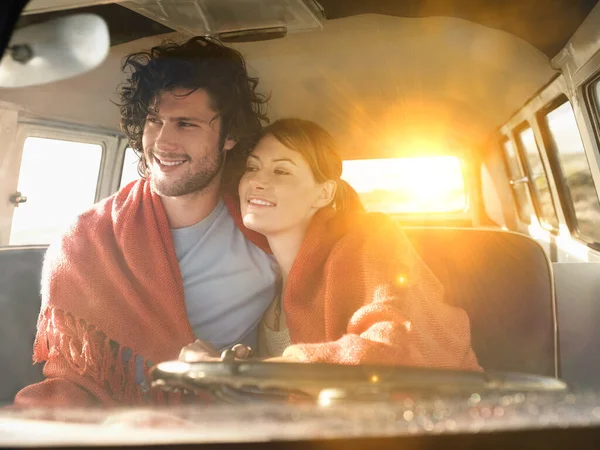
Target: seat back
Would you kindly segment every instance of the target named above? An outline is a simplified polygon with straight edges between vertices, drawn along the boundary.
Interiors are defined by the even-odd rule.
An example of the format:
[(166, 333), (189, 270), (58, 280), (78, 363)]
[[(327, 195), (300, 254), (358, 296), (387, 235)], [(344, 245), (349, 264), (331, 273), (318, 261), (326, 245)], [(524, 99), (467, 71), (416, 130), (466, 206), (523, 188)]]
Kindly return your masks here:
[(417, 228), (405, 227), (405, 232), (419, 254), (445, 288), (446, 302), (466, 310), (471, 322), (472, 345), (482, 367), (487, 370), (515, 371), (557, 377), (558, 366), (556, 312), (551, 266), (546, 254), (538, 243), (525, 235), (499, 230), (456, 228)]
[(0, 405), (12, 403), (15, 395), (22, 387), (43, 380), (42, 365), (32, 363), (32, 351), (36, 330), (36, 326), (41, 304), (40, 295), (41, 272), (46, 246), (27, 246), (25, 247), (0, 247), (0, 343)]

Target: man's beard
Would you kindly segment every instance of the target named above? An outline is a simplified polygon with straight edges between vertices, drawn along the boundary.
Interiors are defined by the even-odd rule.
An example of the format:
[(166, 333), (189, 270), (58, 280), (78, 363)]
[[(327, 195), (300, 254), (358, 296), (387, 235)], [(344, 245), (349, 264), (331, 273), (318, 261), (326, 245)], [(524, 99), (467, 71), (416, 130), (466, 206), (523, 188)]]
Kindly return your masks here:
[(173, 181), (166, 179), (158, 179), (150, 174), (151, 185), (154, 191), (159, 195), (165, 197), (176, 197), (194, 193), (201, 192), (211, 184), (219, 174), (224, 163), (225, 159), (225, 151), (219, 150), (215, 153), (207, 155), (201, 159), (189, 161), (188, 164), (193, 165), (190, 172), (178, 179)]

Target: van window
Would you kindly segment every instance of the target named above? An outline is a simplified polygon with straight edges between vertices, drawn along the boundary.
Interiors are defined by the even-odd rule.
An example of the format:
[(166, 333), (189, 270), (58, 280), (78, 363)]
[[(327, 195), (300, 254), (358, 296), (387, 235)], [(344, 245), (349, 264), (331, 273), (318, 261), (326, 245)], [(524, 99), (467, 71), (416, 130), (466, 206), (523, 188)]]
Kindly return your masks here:
[(467, 203), (461, 160), (454, 156), (432, 156), (430, 157), (390, 158), (344, 161), (342, 177), (357, 191), (364, 205), (367, 210), (388, 213), (455, 213), (465, 211)]
[(139, 158), (138, 156), (132, 148), (128, 147), (125, 152), (123, 162), (121, 178), (119, 188), (120, 189), (132, 181), (136, 180), (140, 178), (140, 176), (137, 170)]
[(558, 221), (554, 207), (552, 195), (550, 191), (548, 181), (541, 157), (535, 140), (533, 130), (528, 126), (517, 133), (518, 141), (524, 156), (527, 167), (527, 173), (530, 180), (529, 184), (531, 193), (540, 223), (549, 228), (558, 229)]
[(600, 204), (593, 180), (592, 175), (571, 103), (567, 101), (545, 115), (544, 120), (552, 144), (557, 155), (560, 167), (559, 182), (563, 182), (563, 187), (575, 217), (576, 227), (574, 231), (587, 241), (600, 242)]
[(502, 144), (505, 156), (507, 168), (512, 187), (515, 200), (518, 210), (520, 219), (526, 223), (530, 223), (533, 212), (531, 202), (527, 188), (527, 180), (522, 165), (512, 141), (506, 139)]
[(14, 208), (9, 241), (9, 245), (47, 244), (61, 235), (67, 225), (81, 212), (92, 205), (95, 201), (97, 187), (103, 152), (103, 145), (37, 137), (29, 137), (25, 139), (17, 189), (22, 195), (27, 197), (27, 201)]

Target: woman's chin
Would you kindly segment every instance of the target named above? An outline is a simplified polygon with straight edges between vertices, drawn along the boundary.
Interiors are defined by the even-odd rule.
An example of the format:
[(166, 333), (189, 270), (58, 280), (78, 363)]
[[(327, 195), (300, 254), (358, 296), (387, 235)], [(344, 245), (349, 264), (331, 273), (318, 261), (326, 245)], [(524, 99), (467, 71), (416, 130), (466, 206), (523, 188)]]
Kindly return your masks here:
[(261, 221), (257, 219), (254, 215), (250, 213), (250, 214), (247, 213), (243, 218), (243, 223), (245, 227), (251, 230), (262, 234), (266, 231), (266, 227), (262, 226), (261, 225)]

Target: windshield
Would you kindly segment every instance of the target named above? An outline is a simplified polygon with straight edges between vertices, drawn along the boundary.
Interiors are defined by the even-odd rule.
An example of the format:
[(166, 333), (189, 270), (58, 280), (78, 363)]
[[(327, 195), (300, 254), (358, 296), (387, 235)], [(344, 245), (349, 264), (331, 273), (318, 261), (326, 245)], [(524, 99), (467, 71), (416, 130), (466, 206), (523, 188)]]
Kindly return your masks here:
[(18, 445), (232, 442), (464, 433), (546, 427), (597, 426), (600, 415), (596, 392), (600, 370), (594, 350), (599, 342), (600, 246), (597, 239), (600, 180), (597, 40), (593, 31), (600, 22), (600, 6), (592, 0), (561, 0), (543, 9), (537, 1), (475, 2), (346, 2), (303, 0), (131, 0), (125, 1), (29, 0), (13, 10), (0, 65), (0, 213), (0, 339), (0, 439)]

